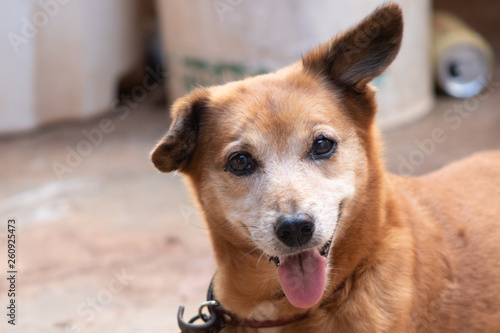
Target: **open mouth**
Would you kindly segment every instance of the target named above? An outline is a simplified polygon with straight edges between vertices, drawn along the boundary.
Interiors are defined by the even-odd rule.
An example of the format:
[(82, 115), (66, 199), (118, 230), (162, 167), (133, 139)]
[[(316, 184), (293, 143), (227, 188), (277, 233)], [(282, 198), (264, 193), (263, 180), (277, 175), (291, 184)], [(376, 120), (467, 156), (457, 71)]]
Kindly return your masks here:
[[(332, 240), (330, 240), (326, 243), (318, 250), (320, 255), (324, 257), (326, 259), (328, 256), (329, 252), (332, 242)], [(281, 259), (277, 256), (268, 256), (269, 260), (269, 261), (273, 261), (275, 263), (276, 267), (279, 267), (281, 263), (280, 260)], [(300, 255), (300, 253), (296, 254), (293, 255)]]
[[(278, 270), (278, 275), (282, 290), (290, 303), (295, 306), (301, 308), (310, 308), (319, 302), (323, 295), (326, 284), (326, 270), (327, 258), (330, 251), (334, 235), (332, 238), (320, 247), (314, 247), (300, 251), (291, 255), (277, 256), (268, 256), (270, 261), (274, 262)], [(339, 205), (339, 209), (337, 219), (337, 226), (341, 218), (343, 205), (343, 200)], [(336, 227), (333, 233), (335, 236)]]
[(293, 305), (300, 308), (308, 308), (313, 306), (319, 302), (324, 292), (326, 281), (326, 261), (332, 243), (332, 239), (319, 248), (315, 247), (304, 250), (295, 254), (280, 257), (270, 256), (269, 260), (274, 262), (278, 269), (278, 275), (282, 289), (289, 302)]

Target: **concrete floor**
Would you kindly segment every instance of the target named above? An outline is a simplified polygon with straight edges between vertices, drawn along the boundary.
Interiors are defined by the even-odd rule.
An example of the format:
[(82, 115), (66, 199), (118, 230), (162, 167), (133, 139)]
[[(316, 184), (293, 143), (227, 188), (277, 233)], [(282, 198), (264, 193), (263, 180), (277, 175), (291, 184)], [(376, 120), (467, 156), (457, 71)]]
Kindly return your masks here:
[[(15, 218), (18, 222), (18, 322), (15, 329), (1, 320), (1, 332), (135, 332), (176, 332), (176, 315), (178, 304), (187, 305), (186, 315), (191, 316), (204, 298), (207, 285), (214, 271), (214, 263), (204, 226), (179, 175), (164, 175), (154, 169), (148, 158), (149, 151), (166, 130), (168, 123), (164, 108), (157, 102), (158, 92), (136, 108), (131, 109), (128, 117), (121, 119), (119, 114), (111, 114), (90, 121), (58, 125), (27, 134), (0, 140), (0, 219)], [(434, 112), (410, 126), (385, 132), (387, 166), (392, 171), (418, 175), (479, 150), (500, 148), (500, 71), (496, 71), (492, 87), (483, 95), (465, 101), (440, 96)], [(0, 264), (6, 272), (6, 227), (0, 230)], [(6, 279), (0, 279), (0, 304), (6, 305)], [(446, 121), (445, 113), (459, 110), (463, 113), (452, 123)], [(432, 141), (432, 132), (439, 127), (446, 138), (440, 142)], [(110, 119), (105, 132), (97, 133), (104, 118)], [(93, 144), (83, 133), (93, 133)], [(79, 150), (83, 153), (77, 158), (73, 152)]]

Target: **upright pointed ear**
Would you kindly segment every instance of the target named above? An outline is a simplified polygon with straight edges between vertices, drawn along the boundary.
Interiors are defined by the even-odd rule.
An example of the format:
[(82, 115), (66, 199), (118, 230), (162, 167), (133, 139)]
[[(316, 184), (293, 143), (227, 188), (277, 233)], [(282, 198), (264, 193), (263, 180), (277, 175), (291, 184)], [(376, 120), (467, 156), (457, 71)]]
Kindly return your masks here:
[(198, 135), (200, 117), (206, 108), (208, 103), (209, 94), (207, 90), (197, 89), (186, 96), (177, 100), (171, 107), (171, 115), (173, 119), (172, 125), (164, 137), (158, 143), (151, 153), (151, 159), (156, 168), (163, 172), (169, 172), (177, 170), (182, 171), (186, 168), (192, 156)]
[(332, 81), (337, 85), (344, 88), (351, 88), (359, 92), (364, 92), (369, 82), (383, 72), (395, 58), (401, 45), (403, 29), (402, 9), (396, 4), (389, 4), (378, 8), (356, 26), (344, 33), (305, 55), (302, 59), (303, 67), (308, 71), (322, 75)]

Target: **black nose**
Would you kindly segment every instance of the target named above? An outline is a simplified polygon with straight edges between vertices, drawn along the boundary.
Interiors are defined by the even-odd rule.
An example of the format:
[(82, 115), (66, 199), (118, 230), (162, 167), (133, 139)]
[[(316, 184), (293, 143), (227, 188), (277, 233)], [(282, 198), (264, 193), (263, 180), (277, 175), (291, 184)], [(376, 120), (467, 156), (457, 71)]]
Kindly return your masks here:
[(279, 240), (285, 244), (290, 247), (298, 247), (307, 243), (311, 238), (313, 234), (314, 230), (314, 225), (313, 221), (311, 217), (307, 215), (300, 215), (298, 216), (286, 217), (282, 216), (278, 218), (278, 221), (275, 228), (275, 232)]

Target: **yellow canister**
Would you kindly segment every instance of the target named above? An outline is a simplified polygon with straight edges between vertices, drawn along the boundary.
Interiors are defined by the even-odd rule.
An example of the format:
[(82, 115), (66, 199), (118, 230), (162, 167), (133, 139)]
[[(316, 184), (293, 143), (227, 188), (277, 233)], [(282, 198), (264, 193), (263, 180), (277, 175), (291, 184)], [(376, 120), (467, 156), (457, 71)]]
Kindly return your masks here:
[(434, 70), (438, 87), (448, 94), (455, 97), (462, 98), (471, 97), (481, 92), (490, 82), (494, 66), (494, 54), (492, 49), (488, 42), (479, 34), (473, 30), (465, 23), (456, 17), (448, 13), (442, 12), (435, 12), (433, 19), (433, 56)]

